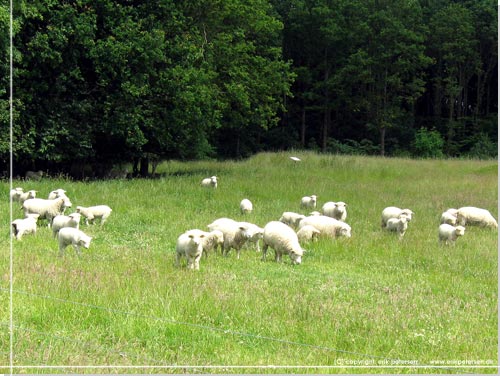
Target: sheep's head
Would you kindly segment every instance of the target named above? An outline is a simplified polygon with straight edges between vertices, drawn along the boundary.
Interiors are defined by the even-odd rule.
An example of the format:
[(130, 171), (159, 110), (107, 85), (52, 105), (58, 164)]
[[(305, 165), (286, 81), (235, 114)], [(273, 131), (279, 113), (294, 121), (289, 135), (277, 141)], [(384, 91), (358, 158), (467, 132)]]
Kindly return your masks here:
[(301, 258), (304, 252), (303, 248), (297, 247), (293, 249), (292, 249), (289, 254), (292, 262), (292, 264), (301, 264)]
[(91, 246), (90, 245), (92, 238), (86, 235), (82, 235), (79, 240), (78, 243), (81, 247), (82, 246), (87, 249)]
[(455, 234), (458, 236), (463, 236), (465, 231), (465, 227), (458, 225), (460, 226), (455, 227)]

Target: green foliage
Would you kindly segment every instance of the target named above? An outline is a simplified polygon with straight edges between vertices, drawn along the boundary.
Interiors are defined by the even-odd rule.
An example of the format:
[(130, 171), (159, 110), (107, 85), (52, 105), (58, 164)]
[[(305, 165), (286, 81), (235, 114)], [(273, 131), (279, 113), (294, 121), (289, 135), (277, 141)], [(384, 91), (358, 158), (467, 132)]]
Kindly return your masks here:
[(491, 141), (487, 134), (482, 132), (478, 134), (471, 140), (472, 146), (467, 154), (470, 158), (485, 159), (496, 159), (498, 156), (498, 144)]
[(443, 151), (444, 141), (441, 135), (437, 130), (433, 129), (429, 130), (424, 128), (420, 128), (415, 135), (415, 139), (413, 144), (414, 156), (422, 158), (439, 158), (443, 157)]

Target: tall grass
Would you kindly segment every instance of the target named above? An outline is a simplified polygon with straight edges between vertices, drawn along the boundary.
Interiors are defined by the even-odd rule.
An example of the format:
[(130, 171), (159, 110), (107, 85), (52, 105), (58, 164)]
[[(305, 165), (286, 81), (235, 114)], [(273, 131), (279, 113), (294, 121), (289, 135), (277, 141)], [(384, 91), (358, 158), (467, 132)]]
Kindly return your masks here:
[[(13, 243), (13, 287), (14, 363), (16, 372), (130, 372), (302, 373), (307, 372), (348, 373), (366, 372), (413, 373), (479, 371), (472, 368), (375, 368), (371, 365), (411, 364), (432, 365), (436, 360), (452, 366), (463, 360), (478, 360), (482, 366), (497, 361), (498, 231), (470, 226), (454, 246), (441, 246), (436, 239), (439, 216), (446, 208), (470, 205), (487, 208), (497, 218), (498, 177), (496, 161), (424, 160), (390, 159), (302, 154), (302, 163), (292, 163), (286, 153), (263, 153), (241, 162), (165, 162), (157, 168), (162, 178), (146, 180), (79, 182), (47, 179), (40, 182), (14, 182), (14, 186), (39, 190), (39, 197), (58, 187), (66, 189), (74, 205), (109, 204), (114, 210), (105, 226), (81, 226), (93, 239), (91, 247), (79, 258), (70, 247), (63, 258), (57, 257), (57, 243), (43, 224), (37, 234)], [(307, 246), (302, 265), (293, 267), (288, 259), (277, 265), (270, 256), (265, 263), (253, 249), (244, 251), (239, 261), (232, 251), (227, 258), (215, 254), (201, 261), (201, 271), (195, 272), (173, 266), (176, 237), (191, 227), (203, 229), (216, 218), (229, 217), (259, 224), (278, 219), (283, 211), (300, 211), (300, 197), (316, 193), (320, 205), (327, 201), (348, 202), (348, 222), (354, 231), (351, 239), (320, 240)], [(1, 238), (3, 268), (0, 299), (4, 330), (0, 336), (3, 365), (9, 366), (8, 307), (9, 215), (7, 199), (0, 203), (3, 231)], [(416, 213), (403, 240), (380, 229), (380, 212), (389, 205), (411, 208)], [(215, 174), (219, 179), (218, 190), (201, 189), (200, 179)], [(245, 216), (239, 213), (239, 203), (244, 196), (254, 203), (254, 212)], [(4, 198), (9, 196), (7, 183), (0, 186)], [(112, 368), (70, 368), (74, 366), (105, 366)], [(149, 365), (159, 368), (118, 368)], [(23, 216), (19, 209), (14, 208), (14, 218)], [(30, 368), (43, 365), (68, 368)], [(271, 365), (293, 368), (255, 368)], [(493, 368), (480, 368), (480, 372), (495, 372)], [(336, 366), (340, 368), (315, 368), (319, 366)]]

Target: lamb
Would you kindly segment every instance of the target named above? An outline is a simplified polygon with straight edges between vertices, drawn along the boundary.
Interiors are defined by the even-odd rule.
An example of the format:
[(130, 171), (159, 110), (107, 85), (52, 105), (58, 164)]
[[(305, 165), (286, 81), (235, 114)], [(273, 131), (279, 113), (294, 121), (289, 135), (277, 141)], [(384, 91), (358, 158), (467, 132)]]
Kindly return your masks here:
[(25, 201), (29, 199), (36, 198), (36, 195), (37, 191), (33, 190), (29, 190), (29, 191), (21, 193), (19, 197), (18, 202), (22, 205)]
[(37, 220), (39, 216), (38, 214), (29, 214), (26, 218), (14, 220), (11, 224), (12, 228), (12, 234), (17, 240), (21, 240), (21, 239), (24, 234), (36, 234), (37, 226)]
[(407, 218), (408, 222), (412, 220), (412, 215), (414, 215), (414, 212), (409, 209), (402, 209), (395, 207), (386, 207), (382, 212), (381, 228), (386, 228), (387, 222), (390, 218), (399, 218), (401, 214), (403, 214), (408, 217)]
[(300, 221), (307, 217), (303, 215), (293, 212), (283, 212), (282, 216), (280, 217), (279, 221), (288, 225), (293, 228), (297, 228), (299, 225)]
[(198, 229), (194, 229), (185, 232), (178, 237), (176, 245), (176, 266), (179, 267), (180, 265), (180, 260), (183, 256), (187, 258), (187, 268), (190, 269), (199, 270), (199, 264), (203, 251), (203, 242), (205, 237), (206, 232)]
[(301, 202), (301, 207), (304, 208), (316, 208), (317, 200), (317, 196), (315, 195), (310, 195), (312, 196), (308, 196), (302, 197)]
[(214, 250), (215, 253), (217, 253), (217, 250), (220, 246), (221, 250), (223, 245), (224, 240), (224, 236), (222, 232), (218, 230), (214, 230), (210, 232), (206, 232), (205, 236), (203, 239), (203, 252), (205, 255), (205, 257), (208, 257), (208, 253)]
[(44, 218), (48, 220), (48, 226), (50, 227), (51, 222), (54, 217), (63, 213), (65, 207), (71, 207), (71, 203), (67, 197), (61, 197), (53, 200), (49, 200), (38, 198), (33, 198), (29, 199), (24, 202), (22, 207), (24, 211), (25, 217), (28, 214), (39, 214), (39, 218)]
[(66, 191), (63, 189), (59, 188), (59, 189), (54, 190), (49, 193), (48, 198), (49, 199), (54, 199), (64, 196), (68, 197), (66, 195)]
[(309, 242), (317, 238), (320, 233), (318, 229), (311, 225), (306, 225), (302, 227), (302, 228), (298, 230), (297, 235), (298, 238), (301, 243), (305, 242)]
[(19, 199), (22, 193), (24, 193), (23, 188), (19, 187), (15, 188), (10, 190), (10, 198), (12, 201), (13, 202), (19, 202)]
[(311, 225), (320, 231), (320, 235), (334, 238), (339, 237), (344, 237), (351, 238), (351, 227), (347, 224), (343, 222), (327, 216), (321, 215), (323, 216), (313, 216), (307, 217), (301, 221), (299, 225), (299, 229), (300, 229), (308, 225)]
[(244, 214), (252, 212), (253, 208), (253, 205), (251, 201), (245, 198), (240, 203), (240, 210), (242, 214)]
[(89, 249), (92, 238), (80, 230), (72, 227), (64, 227), (59, 230), (57, 237), (59, 245), (59, 257), (63, 256), (66, 247), (71, 244), (75, 249), (77, 255), (81, 255), (80, 246)]
[(399, 216), (401, 217), (395, 218), (389, 218), (387, 221), (385, 229), (389, 230), (390, 231), (395, 231), (398, 233), (400, 241), (402, 239), (408, 227), (408, 223), (409, 219), (406, 215), (403, 214)]
[(332, 201), (325, 203), (322, 208), (323, 215), (331, 217), (341, 221), (345, 222), (347, 216), (347, 212), (346, 210), (347, 204), (344, 202), (330, 202)]
[(203, 179), (201, 183), (202, 187), (213, 187), (214, 189), (217, 188), (217, 177), (215, 176), (211, 176), (213, 177)]
[(227, 256), (231, 248), (235, 249), (237, 253), (237, 259), (241, 258), (240, 257), (240, 251), (242, 247), (245, 243), (252, 235), (248, 230), (248, 226), (241, 222), (237, 222), (231, 219), (227, 218), (220, 218), (208, 225), (209, 231), (220, 230), (224, 235), (224, 240), (222, 248), (222, 252), (224, 256)]
[(279, 221), (271, 221), (264, 226), (263, 241), (263, 250), (262, 261), (265, 261), (268, 247), (275, 249), (275, 261), (279, 263), (282, 259), (282, 255), (286, 253), (290, 256), (292, 264), (301, 264), (301, 259), (305, 251), (300, 245), (297, 235), (293, 229), (287, 225)]
[(100, 218), (100, 222), (101, 226), (104, 224), (107, 219), (111, 214), (112, 210), (109, 206), (105, 205), (98, 205), (96, 206), (92, 206), (88, 207), (78, 206), (76, 208), (76, 212), (79, 213), (85, 217), (85, 222), (87, 225), (95, 223), (95, 219)]
[(67, 216), (63, 215), (58, 215), (52, 219), (52, 223), (51, 225), (54, 238), (56, 238), (58, 233), (61, 228), (68, 227), (72, 227), (78, 229), (79, 229), (80, 220), (81, 218), (81, 214), (79, 213), (73, 213)]
[(498, 228), (497, 222), (488, 210), (475, 207), (460, 207), (457, 212), (457, 221), (461, 226), (470, 225), (477, 225), (485, 227), (489, 227)]
[(457, 238), (464, 235), (465, 229), (463, 226), (453, 226), (449, 224), (444, 223), (439, 226), (439, 241), (441, 242), (445, 241), (445, 244), (449, 244), (450, 242), (454, 245)]
[(457, 222), (457, 215), (458, 209), (452, 209), (454, 208), (450, 209), (446, 210), (448, 211), (443, 212), (440, 219), (440, 223), (443, 224), (445, 223), (448, 224), (455, 226)]
[(249, 237), (247, 241), (249, 243), (253, 243), (257, 252), (260, 252), (259, 240), (263, 238), (263, 228), (260, 227), (254, 224), (247, 222), (240, 222), (241, 225), (244, 225), (247, 229)]

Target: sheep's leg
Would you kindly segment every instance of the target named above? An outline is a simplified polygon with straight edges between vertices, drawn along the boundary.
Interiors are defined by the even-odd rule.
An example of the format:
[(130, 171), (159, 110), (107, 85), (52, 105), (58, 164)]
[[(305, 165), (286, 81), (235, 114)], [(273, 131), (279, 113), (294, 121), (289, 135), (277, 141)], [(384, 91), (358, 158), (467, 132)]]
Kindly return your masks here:
[(264, 261), (266, 260), (267, 250), (269, 246), (267, 245), (269, 244), (264, 243), (263, 245), (262, 252), (262, 256), (261, 260)]
[(194, 268), (195, 270), (199, 270), (200, 267), (199, 266), (200, 261), (201, 257), (201, 254), (197, 255), (194, 259)]
[(189, 255), (187, 255), (187, 268), (190, 269), (194, 269), (195, 265), (194, 266), (194, 261), (195, 261), (193, 257)]
[(175, 264), (177, 268), (178, 267), (180, 266), (180, 259), (182, 255), (178, 252), (176, 254), (176, 260)]
[(80, 256), (81, 255), (81, 251), (79, 245), (77, 244), (73, 244), (73, 246), (75, 249), (77, 256)]
[(65, 248), (64, 246), (60, 244), (59, 247), (59, 257), (62, 257), (64, 254), (64, 248)]

